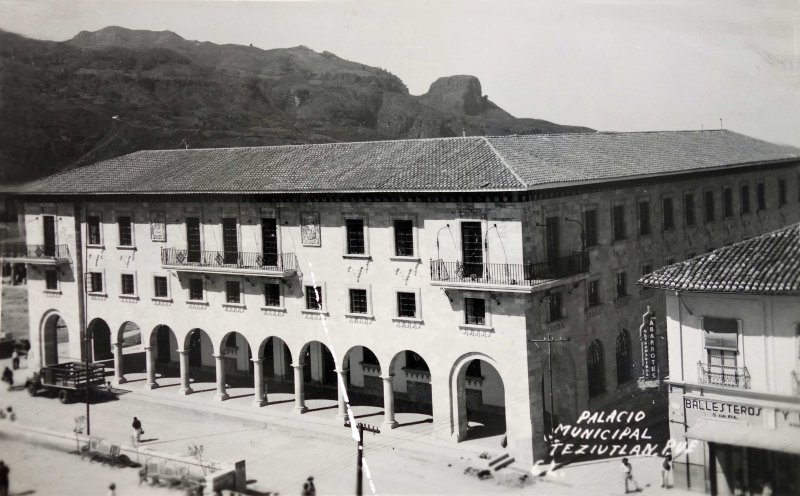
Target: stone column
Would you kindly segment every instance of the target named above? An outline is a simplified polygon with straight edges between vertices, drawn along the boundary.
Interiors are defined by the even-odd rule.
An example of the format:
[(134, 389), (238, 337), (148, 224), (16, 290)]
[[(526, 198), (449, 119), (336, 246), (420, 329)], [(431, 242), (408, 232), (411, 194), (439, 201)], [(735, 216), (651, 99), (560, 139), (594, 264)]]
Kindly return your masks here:
[(336, 370), (337, 377), (338, 405), (337, 418), (343, 419), (347, 417), (347, 410), (345, 400), (346, 370)]
[(122, 342), (116, 342), (113, 344), (114, 348), (114, 370), (115, 374), (114, 379), (114, 383), (118, 385), (126, 382), (123, 372), (123, 357)]
[(146, 360), (146, 373), (147, 377), (146, 388), (151, 390), (159, 387), (158, 386), (155, 375), (155, 365), (154, 346), (145, 346)]
[(215, 395), (215, 399), (219, 401), (223, 401), (228, 399), (229, 397), (226, 391), (225, 384), (225, 374), (224, 355), (212, 355), (215, 359), (216, 363), (216, 375), (217, 391)]
[(266, 392), (262, 367), (263, 359), (252, 359), (254, 366), (254, 385), (255, 389), (253, 403), (254, 407), (261, 407), (267, 403)]
[(303, 377), (303, 364), (292, 364), (294, 371), (295, 404), (294, 411), (298, 413), (304, 413), (308, 410), (305, 404)]
[(180, 394), (185, 395), (191, 394), (193, 392), (190, 386), (189, 368), (188, 361), (188, 350), (178, 350), (179, 357), (180, 363)]
[(390, 375), (385, 377), (381, 377), (383, 381), (384, 407), (384, 421), (382, 425), (383, 428), (392, 429), (396, 428), (398, 424), (395, 419), (394, 406), (393, 384), (392, 386), (394, 375)]

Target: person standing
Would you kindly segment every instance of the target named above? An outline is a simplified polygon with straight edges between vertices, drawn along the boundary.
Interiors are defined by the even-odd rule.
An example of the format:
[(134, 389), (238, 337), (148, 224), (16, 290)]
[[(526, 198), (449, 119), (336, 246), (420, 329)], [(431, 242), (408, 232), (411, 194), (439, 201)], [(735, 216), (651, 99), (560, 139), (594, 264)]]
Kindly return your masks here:
[(622, 463), (623, 467), (622, 468), (624, 474), (625, 494), (629, 493), (629, 483), (633, 483), (636, 492), (640, 491), (638, 484), (634, 478), (632, 472), (632, 467), (627, 458), (623, 458)]
[(7, 383), (9, 386), (9, 391), (13, 385), (13, 373), (11, 369), (10, 369), (6, 366), (3, 372), (2, 377), (2, 381)]
[(304, 484), (302, 492), (302, 496), (315, 496), (316, 492), (313, 480), (313, 476), (309, 476)]
[(116, 489), (115, 483), (112, 482), (109, 486), (107, 496), (116, 496), (115, 488)]
[(671, 471), (672, 465), (672, 456), (669, 454), (667, 454), (664, 459), (662, 463), (661, 472), (661, 476), (662, 482), (661, 487), (669, 489), (669, 476)]
[(15, 348), (12, 353), (12, 368), (17, 371), (20, 367), (19, 368), (20, 361), (20, 357), (19, 352)]
[(134, 431), (135, 441), (139, 444), (141, 436), (143, 433), (142, 425), (140, 421), (137, 417), (134, 417), (132, 424), (132, 427)]
[(0, 460), (0, 496), (8, 496), (9, 492), (9, 475), (10, 469), (6, 466), (2, 460)]

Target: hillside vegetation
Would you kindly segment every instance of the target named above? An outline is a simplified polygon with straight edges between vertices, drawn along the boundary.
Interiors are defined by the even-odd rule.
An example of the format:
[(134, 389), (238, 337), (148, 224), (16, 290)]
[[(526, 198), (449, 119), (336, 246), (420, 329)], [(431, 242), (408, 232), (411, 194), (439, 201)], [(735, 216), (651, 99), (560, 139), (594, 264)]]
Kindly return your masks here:
[(141, 149), (200, 148), (450, 136), (522, 134), (549, 132), (584, 132), (590, 129), (510, 116), (482, 94), (479, 80), (471, 75), (438, 78), (425, 95), (411, 96), (403, 82), (388, 71), (346, 60), (328, 52), (318, 53), (304, 46), (267, 50), (252, 47), (189, 41), (172, 32), (139, 31), (110, 26), (96, 32), (82, 32), (67, 42), (33, 40), (0, 30), (0, 183), (15, 183)]

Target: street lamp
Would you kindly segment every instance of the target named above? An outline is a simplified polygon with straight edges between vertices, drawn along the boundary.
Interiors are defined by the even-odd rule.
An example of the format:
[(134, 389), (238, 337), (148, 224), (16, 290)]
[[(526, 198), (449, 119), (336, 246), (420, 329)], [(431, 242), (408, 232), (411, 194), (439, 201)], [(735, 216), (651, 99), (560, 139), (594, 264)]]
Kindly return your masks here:
[(585, 235), (584, 226), (582, 222), (578, 220), (569, 218), (570, 217), (564, 217), (565, 221), (577, 223), (580, 227), (581, 231), (580, 238), (581, 236), (581, 244), (582, 252), (585, 252), (586, 248), (585, 243)]
[[(551, 345), (555, 342), (566, 342), (571, 341), (571, 338), (567, 338), (561, 337), (557, 339), (553, 338), (552, 334), (548, 334), (546, 338), (540, 339), (528, 339), (529, 342), (537, 343), (542, 342), (548, 345), (547, 351), (548, 355), (548, 365), (550, 389), (550, 436), (548, 442), (548, 449), (552, 446), (554, 435), (554, 422), (553, 420), (555, 412), (554, 403), (553, 375), (552, 368), (552, 354)], [(553, 454), (554, 460), (555, 458), (555, 454)]]

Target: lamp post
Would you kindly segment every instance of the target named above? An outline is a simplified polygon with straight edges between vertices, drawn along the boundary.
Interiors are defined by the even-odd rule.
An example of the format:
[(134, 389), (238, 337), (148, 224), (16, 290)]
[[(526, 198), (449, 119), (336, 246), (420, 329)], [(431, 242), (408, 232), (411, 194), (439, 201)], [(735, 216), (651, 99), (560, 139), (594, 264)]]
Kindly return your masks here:
[(567, 338), (561, 337), (557, 339), (553, 338), (552, 334), (548, 334), (546, 338), (540, 339), (529, 339), (528, 342), (538, 343), (540, 342), (547, 343), (548, 365), (550, 389), (550, 436), (548, 442), (548, 448), (552, 446), (554, 434), (554, 423), (553, 419), (554, 415), (554, 394), (553, 383), (552, 360), (552, 352), (551, 345), (555, 342), (566, 342), (571, 341), (571, 338)]

